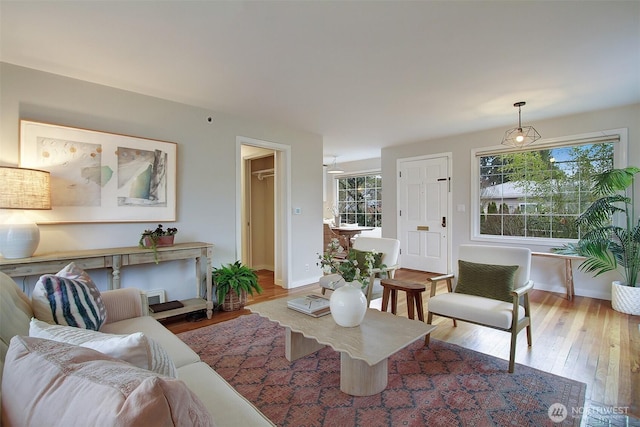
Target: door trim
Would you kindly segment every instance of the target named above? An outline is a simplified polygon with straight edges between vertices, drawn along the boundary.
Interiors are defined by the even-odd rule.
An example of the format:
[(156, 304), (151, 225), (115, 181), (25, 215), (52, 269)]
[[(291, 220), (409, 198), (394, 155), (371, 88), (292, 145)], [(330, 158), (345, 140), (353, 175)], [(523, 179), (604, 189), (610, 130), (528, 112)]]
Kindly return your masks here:
[[(396, 159), (396, 169), (395, 173), (396, 179), (396, 204), (397, 208), (396, 217), (396, 236), (400, 236), (402, 235), (400, 215), (400, 199), (401, 183), (398, 177), (404, 162), (418, 161), (445, 157), (447, 160), (447, 165), (449, 178), (449, 190), (447, 194), (447, 209), (448, 213), (447, 222), (450, 231), (447, 234), (447, 266), (448, 272), (452, 272), (452, 232), (454, 224), (452, 217), (452, 195), (453, 185), (451, 176), (452, 172), (452, 152), (440, 153)], [(402, 255), (400, 255), (399, 263), (402, 267)]]
[(241, 146), (246, 145), (259, 147), (275, 151), (274, 165), (277, 172), (274, 183), (275, 201), (274, 205), (275, 211), (274, 215), (275, 219), (274, 229), (275, 239), (274, 262), (275, 267), (274, 278), (275, 283), (285, 289), (289, 287), (292, 275), (291, 250), (291, 146), (242, 136), (236, 136), (236, 259), (242, 259), (242, 193), (244, 186), (244, 161), (241, 154)]

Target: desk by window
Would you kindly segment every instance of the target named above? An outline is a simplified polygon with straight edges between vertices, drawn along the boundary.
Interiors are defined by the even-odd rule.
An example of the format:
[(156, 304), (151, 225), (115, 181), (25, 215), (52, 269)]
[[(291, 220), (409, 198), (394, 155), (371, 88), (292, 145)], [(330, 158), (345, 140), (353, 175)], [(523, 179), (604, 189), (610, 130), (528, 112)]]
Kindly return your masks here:
[(355, 236), (363, 231), (370, 231), (374, 229), (374, 227), (356, 226), (343, 226), (339, 227), (332, 227), (333, 231), (341, 235), (345, 235), (348, 239), (349, 243), (349, 247), (351, 247), (351, 239)]

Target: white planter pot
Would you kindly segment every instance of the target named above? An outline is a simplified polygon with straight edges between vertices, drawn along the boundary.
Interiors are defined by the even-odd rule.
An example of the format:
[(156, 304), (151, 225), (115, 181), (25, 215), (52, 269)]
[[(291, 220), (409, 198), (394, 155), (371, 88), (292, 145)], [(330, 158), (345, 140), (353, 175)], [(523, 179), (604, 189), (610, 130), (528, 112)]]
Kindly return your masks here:
[(332, 317), (337, 324), (344, 327), (354, 327), (359, 325), (362, 321), (366, 313), (367, 305), (367, 301), (359, 282), (347, 282), (346, 285), (340, 287), (333, 291), (330, 298), (330, 308)]
[(612, 281), (612, 306), (614, 310), (627, 314), (636, 315), (640, 315), (640, 287), (636, 286), (637, 287), (624, 286), (618, 281)]

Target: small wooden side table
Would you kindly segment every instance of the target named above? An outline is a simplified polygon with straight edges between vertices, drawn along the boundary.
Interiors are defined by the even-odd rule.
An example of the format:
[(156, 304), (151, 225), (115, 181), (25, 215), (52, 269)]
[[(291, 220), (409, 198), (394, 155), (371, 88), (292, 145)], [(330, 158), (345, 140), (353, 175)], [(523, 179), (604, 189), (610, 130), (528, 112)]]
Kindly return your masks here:
[(418, 318), (420, 321), (424, 321), (424, 311), (422, 301), (422, 294), (426, 289), (424, 284), (410, 282), (392, 279), (384, 279), (380, 282), (383, 287), (382, 311), (386, 312), (388, 307), (389, 299), (391, 297), (391, 312), (396, 315), (397, 311), (397, 291), (404, 291), (406, 294), (408, 310), (408, 319), (415, 319), (414, 310), (414, 305), (417, 310)]

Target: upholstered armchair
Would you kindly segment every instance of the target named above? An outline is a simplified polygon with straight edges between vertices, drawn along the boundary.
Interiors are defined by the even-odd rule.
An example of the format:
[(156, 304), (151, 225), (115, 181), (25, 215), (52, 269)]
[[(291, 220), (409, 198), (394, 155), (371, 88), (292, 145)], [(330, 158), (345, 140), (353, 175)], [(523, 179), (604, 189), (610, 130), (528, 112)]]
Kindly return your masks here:
[[(513, 373), (515, 365), (516, 339), (520, 331), (526, 327), (528, 346), (532, 346), (529, 293), (533, 288), (534, 284), (530, 277), (531, 251), (527, 248), (468, 245), (460, 245), (459, 252), (458, 274), (456, 288), (452, 286), (453, 274), (430, 278), (431, 288), (428, 310), (427, 323), (432, 324), (433, 316), (437, 315), (451, 318), (455, 327), (459, 320), (508, 332), (512, 335), (509, 359), (509, 372)], [(447, 293), (436, 295), (437, 284), (442, 281), (446, 281)], [(429, 334), (425, 339), (425, 343), (429, 345)]]
[[(399, 268), (398, 261), (400, 249), (400, 242), (396, 239), (359, 236), (354, 241), (352, 249), (366, 252), (371, 251), (382, 253), (380, 264), (386, 266), (383, 268), (374, 268), (369, 272), (370, 276), (369, 286), (364, 291), (366, 295), (368, 305), (373, 299), (382, 298), (383, 288), (380, 282), (382, 273), (386, 273), (389, 278), (393, 278), (395, 274), (395, 270)], [(322, 277), (319, 281), (323, 295), (328, 290), (333, 290), (345, 284), (343, 279), (337, 274), (330, 274)]]

